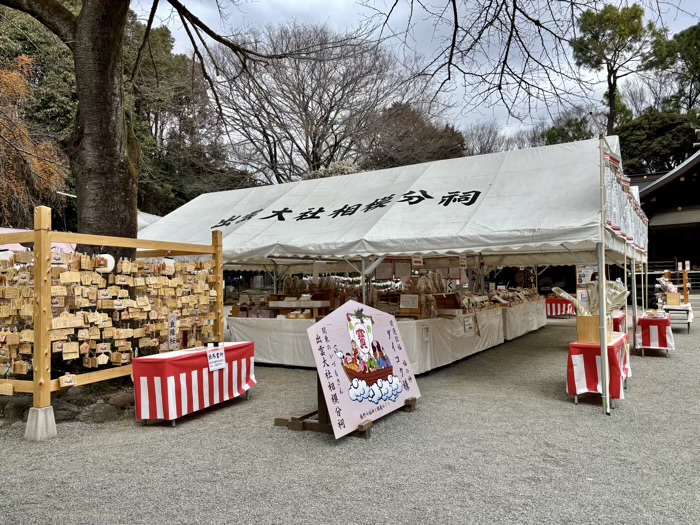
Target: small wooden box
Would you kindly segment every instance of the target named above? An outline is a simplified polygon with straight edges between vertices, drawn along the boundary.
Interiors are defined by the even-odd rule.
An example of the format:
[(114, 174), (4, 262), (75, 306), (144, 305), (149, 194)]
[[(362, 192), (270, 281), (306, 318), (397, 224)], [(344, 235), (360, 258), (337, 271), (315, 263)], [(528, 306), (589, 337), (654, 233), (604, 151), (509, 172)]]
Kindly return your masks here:
[(681, 294), (679, 293), (667, 293), (666, 296), (666, 304), (670, 306), (678, 306), (682, 303), (680, 302)]
[[(577, 342), (583, 344), (600, 344), (600, 328), (599, 315), (594, 315), (592, 316), (577, 316)], [(612, 318), (608, 316), (607, 323), (608, 343), (612, 340), (613, 329), (612, 322)]]

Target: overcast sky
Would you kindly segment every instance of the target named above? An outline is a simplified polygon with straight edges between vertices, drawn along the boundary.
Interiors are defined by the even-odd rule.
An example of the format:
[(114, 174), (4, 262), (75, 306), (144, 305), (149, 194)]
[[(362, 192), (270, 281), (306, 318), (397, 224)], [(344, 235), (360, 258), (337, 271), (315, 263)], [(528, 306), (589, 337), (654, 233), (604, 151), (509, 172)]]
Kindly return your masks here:
[[(213, 29), (224, 34), (247, 27), (257, 27), (294, 21), (323, 24), (338, 31), (351, 30), (372, 15), (372, 11), (362, 6), (355, 0), (267, 0), (247, 1), (227, 8), (226, 17), (222, 19), (214, 0), (187, 0), (186, 6)], [(492, 108), (471, 109), (467, 112), (456, 110), (451, 118), (459, 127), (474, 121), (495, 120), (513, 130), (524, 125), (508, 116), (504, 108), (497, 106)], [(664, 22), (672, 34), (700, 22), (700, 0), (677, 0), (684, 12), (670, 11), (664, 15)], [(178, 18), (166, 2), (160, 2), (155, 25), (168, 25), (174, 35), (176, 52), (191, 54), (191, 45)], [(430, 21), (418, 20), (413, 33), (416, 48), (423, 56), (429, 56), (435, 51), (437, 42), (434, 36), (434, 29)], [(133, 0), (132, 7), (145, 22), (151, 5), (150, 0)], [(391, 18), (398, 27), (405, 19), (408, 2), (402, 0)], [(387, 13), (393, 2), (374, 1), (375, 8)], [(602, 84), (593, 99), (601, 99), (605, 90)], [(455, 105), (460, 107), (460, 98), (454, 98)], [(227, 0), (220, 0), (221, 5), (227, 5)]]

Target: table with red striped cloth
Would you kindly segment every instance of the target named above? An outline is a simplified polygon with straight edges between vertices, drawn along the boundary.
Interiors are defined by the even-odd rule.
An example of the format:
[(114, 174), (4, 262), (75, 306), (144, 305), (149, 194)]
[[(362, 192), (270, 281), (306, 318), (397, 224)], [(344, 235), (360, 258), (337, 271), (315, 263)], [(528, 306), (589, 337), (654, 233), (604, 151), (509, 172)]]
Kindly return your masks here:
[(643, 356), (645, 349), (665, 351), (667, 356), (669, 351), (675, 349), (675, 345), (671, 325), (671, 319), (669, 314), (655, 316), (651, 317), (644, 315), (639, 318), (635, 333), (636, 337), (635, 341), (637, 348), (641, 348)]
[[(602, 388), (600, 380), (602, 367), (600, 344), (588, 344), (570, 343), (567, 367), (567, 393), (575, 397), (576, 402), (578, 395), (585, 393), (602, 393)], [(626, 346), (629, 342), (629, 334), (615, 333), (613, 339), (607, 346), (610, 372), (610, 395), (612, 399), (624, 399), (624, 381), (632, 375), (627, 355)]]
[(626, 332), (626, 318), (624, 310), (618, 310), (612, 314), (613, 326), (613, 332)]
[(551, 298), (545, 298), (546, 308), (546, 313), (547, 317), (568, 316), (576, 315), (576, 313), (572, 302), (562, 298)]
[[(174, 420), (179, 417), (228, 400), (243, 395), (256, 384), (254, 372), (254, 344), (249, 342), (223, 344), (213, 348), (189, 349), (165, 353), (133, 359), (133, 368), (136, 409), (136, 418), (140, 420)], [(223, 349), (225, 353), (225, 367), (219, 370), (209, 371), (207, 352), (214, 349)]]

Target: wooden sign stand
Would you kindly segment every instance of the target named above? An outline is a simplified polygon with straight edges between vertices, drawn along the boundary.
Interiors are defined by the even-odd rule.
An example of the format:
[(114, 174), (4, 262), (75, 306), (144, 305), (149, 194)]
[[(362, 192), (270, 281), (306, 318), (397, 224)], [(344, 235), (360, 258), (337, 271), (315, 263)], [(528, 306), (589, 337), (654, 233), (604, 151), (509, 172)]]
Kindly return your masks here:
[[(319, 376), (317, 374), (317, 389), (318, 409), (300, 416), (293, 416), (289, 418), (275, 418), (274, 422), (274, 426), (284, 426), (291, 430), (302, 431), (309, 431), (329, 434), (333, 434), (333, 429), (330, 420), (330, 416), (321, 384)], [(359, 424), (356, 430), (347, 435), (367, 439), (371, 438), (372, 419)], [(407, 412), (414, 412), (416, 408), (416, 398), (411, 397), (405, 400), (404, 406), (398, 409)]]

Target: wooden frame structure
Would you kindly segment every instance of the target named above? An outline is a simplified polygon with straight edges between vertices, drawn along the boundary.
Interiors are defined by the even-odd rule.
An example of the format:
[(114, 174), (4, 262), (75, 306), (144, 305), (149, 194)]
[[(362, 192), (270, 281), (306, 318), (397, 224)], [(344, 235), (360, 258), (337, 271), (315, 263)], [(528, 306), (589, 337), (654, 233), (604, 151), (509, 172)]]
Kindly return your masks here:
[[(289, 418), (274, 418), (274, 426), (284, 426), (291, 430), (302, 431), (309, 431), (330, 434), (334, 433), (319, 376), (317, 374), (317, 391), (318, 409), (304, 414), (300, 416), (293, 416)], [(356, 430), (347, 435), (367, 439), (371, 438), (371, 432), (373, 421), (368, 420), (359, 424)], [(406, 412), (415, 412), (417, 398), (412, 397), (405, 400), (404, 405), (397, 409)]]
[[(45, 408), (51, 405), (51, 393), (62, 389), (58, 379), (51, 380), (51, 343), (49, 337), (52, 313), (51, 308), (51, 243), (63, 243), (137, 249), (136, 258), (144, 258), (188, 255), (192, 256), (203, 255), (212, 256), (215, 262), (215, 304), (214, 337), (216, 342), (224, 342), (223, 270), (222, 234), (219, 230), (212, 231), (212, 246), (189, 244), (51, 231), (51, 208), (41, 206), (36, 208), (34, 214), (34, 230), (20, 233), (0, 234), (0, 244), (23, 243), (34, 243), (34, 299), (33, 320), (35, 339), (33, 351), (34, 371), (34, 380), (0, 379), (0, 385), (11, 385), (13, 392), (33, 393), (33, 407)], [(86, 385), (132, 374), (132, 364), (81, 374), (76, 374), (74, 386)]]

